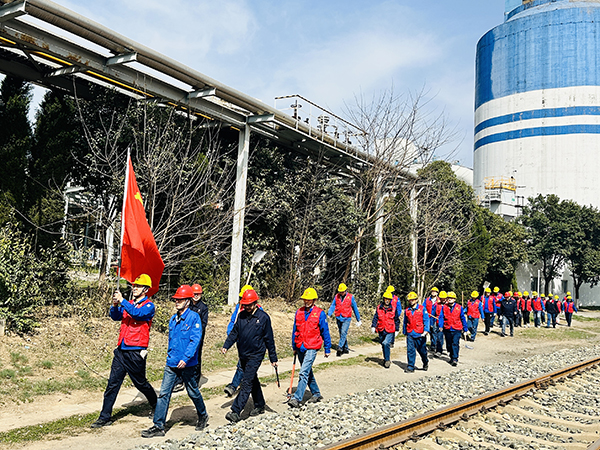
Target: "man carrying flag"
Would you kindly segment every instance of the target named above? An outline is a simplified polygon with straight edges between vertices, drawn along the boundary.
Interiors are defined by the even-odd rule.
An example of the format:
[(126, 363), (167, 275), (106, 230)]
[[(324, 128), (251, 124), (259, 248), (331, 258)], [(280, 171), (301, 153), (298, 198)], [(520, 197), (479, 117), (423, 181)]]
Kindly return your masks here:
[(126, 174), (122, 216), (121, 261), (119, 268), (119, 276), (133, 283), (131, 300), (125, 299), (118, 289), (113, 296), (113, 304), (110, 310), (110, 316), (113, 320), (121, 322), (117, 348), (115, 349), (109, 378), (104, 395), (103, 406), (99, 417), (90, 427), (100, 428), (111, 424), (112, 409), (125, 376), (128, 375), (136, 387), (146, 398), (154, 410), (157, 402), (156, 393), (146, 378), (146, 360), (150, 329), (155, 311), (155, 306), (150, 298), (158, 289), (164, 266), (146, 218), (141, 196), (136, 181), (129, 155)]

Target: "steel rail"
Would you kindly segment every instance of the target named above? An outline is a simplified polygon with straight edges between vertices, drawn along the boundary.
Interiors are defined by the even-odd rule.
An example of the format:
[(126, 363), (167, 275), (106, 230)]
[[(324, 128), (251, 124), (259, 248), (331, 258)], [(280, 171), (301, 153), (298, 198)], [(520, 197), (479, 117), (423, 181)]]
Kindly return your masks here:
[[(479, 396), (475, 398), (393, 424), (322, 448), (322, 450), (350, 450), (385, 449), (409, 440), (416, 440), (422, 435), (433, 432), (437, 429), (444, 429), (461, 420), (468, 420), (470, 416), (486, 411), (497, 406), (503, 406), (513, 399), (520, 399), (524, 394), (532, 389), (542, 389), (554, 384), (568, 377), (570, 378), (588, 369), (597, 367), (600, 362), (600, 357), (579, 363), (503, 389)], [(600, 445), (592, 448), (600, 450)]]

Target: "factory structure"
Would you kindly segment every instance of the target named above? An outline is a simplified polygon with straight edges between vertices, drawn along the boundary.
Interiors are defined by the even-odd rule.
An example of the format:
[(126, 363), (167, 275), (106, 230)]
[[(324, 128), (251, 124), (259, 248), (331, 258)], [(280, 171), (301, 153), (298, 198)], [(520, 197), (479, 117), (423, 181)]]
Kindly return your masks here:
[[(476, 68), (474, 139), (474, 188), (482, 204), (508, 220), (518, 216), (527, 199), (539, 195), (555, 194), (561, 199), (570, 199), (582, 205), (600, 206), (600, 186), (598, 180), (600, 162), (600, 0), (506, 0), (504, 23), (492, 29), (481, 38), (477, 45)], [(543, 290), (543, 282), (535, 265), (521, 267), (517, 276), (520, 291)], [(580, 305), (600, 304), (600, 287), (581, 286)], [(553, 293), (560, 295), (574, 289), (570, 273), (565, 269), (564, 275), (553, 283)]]

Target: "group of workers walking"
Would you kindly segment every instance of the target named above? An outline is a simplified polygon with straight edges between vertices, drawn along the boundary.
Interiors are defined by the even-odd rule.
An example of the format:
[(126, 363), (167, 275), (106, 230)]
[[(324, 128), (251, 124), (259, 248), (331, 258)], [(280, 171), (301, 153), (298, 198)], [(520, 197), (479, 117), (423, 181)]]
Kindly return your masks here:
[[(141, 432), (142, 437), (164, 436), (166, 419), (171, 396), (178, 384), (183, 384), (196, 409), (197, 414), (196, 431), (206, 428), (208, 415), (199, 387), (201, 374), (202, 349), (208, 321), (208, 308), (202, 301), (202, 286), (181, 285), (172, 297), (176, 311), (169, 321), (168, 349), (163, 378), (158, 397), (146, 377), (146, 360), (150, 329), (156, 306), (146, 294), (152, 286), (152, 279), (143, 273), (134, 281), (130, 300), (124, 298), (118, 290), (114, 294), (110, 317), (121, 325), (101, 412), (92, 429), (112, 424), (111, 414), (119, 390), (126, 374), (130, 377), (134, 385), (147, 399), (152, 409), (153, 426)], [(421, 358), (422, 370), (428, 370), (429, 360), (426, 342), (430, 335), (430, 352), (437, 357), (442, 357), (445, 341), (450, 365), (457, 366), (461, 337), (475, 342), (480, 318), (485, 322), (485, 336), (490, 332), (496, 318), (502, 322), (502, 336), (506, 335), (507, 327), (512, 337), (515, 326), (529, 326), (531, 320), (537, 328), (547, 319), (547, 326), (556, 326), (558, 313), (564, 311), (567, 324), (571, 325), (572, 313), (578, 311), (569, 292), (561, 302), (558, 297), (516, 292), (500, 293), (498, 288), (485, 287), (483, 295), (474, 290), (465, 307), (458, 303), (456, 294), (432, 288), (430, 295), (421, 303), (415, 291), (406, 295), (407, 307), (403, 310), (402, 303), (394, 293), (394, 286), (389, 286), (384, 293), (380, 304), (375, 308), (371, 331), (377, 334), (382, 347), (384, 368), (391, 367), (391, 350), (402, 325), (402, 334), (406, 337), (407, 361), (405, 372), (414, 372), (417, 352)], [(233, 380), (225, 388), (225, 394), (230, 397), (239, 391), (225, 418), (231, 422), (238, 422), (250, 395), (254, 401), (250, 416), (264, 414), (266, 405), (257, 373), (267, 352), (270, 363), (277, 370), (278, 360), (270, 317), (258, 303), (259, 298), (255, 290), (248, 284), (241, 289), (239, 302), (233, 311), (221, 351), (224, 356), (233, 345), (237, 344), (238, 362)], [(318, 295), (314, 288), (307, 288), (301, 296), (304, 305), (295, 312), (290, 345), (301, 366), (296, 391), (289, 395), (288, 405), (292, 408), (301, 407), (307, 388), (311, 395), (306, 402), (317, 403), (323, 398), (311, 368), (319, 351), (324, 348), (325, 358), (330, 356), (332, 346), (328, 320), (334, 315), (339, 334), (336, 356), (348, 353), (348, 333), (353, 313), (359, 327), (362, 323), (356, 301), (345, 284), (341, 282), (327, 312), (315, 305)]]

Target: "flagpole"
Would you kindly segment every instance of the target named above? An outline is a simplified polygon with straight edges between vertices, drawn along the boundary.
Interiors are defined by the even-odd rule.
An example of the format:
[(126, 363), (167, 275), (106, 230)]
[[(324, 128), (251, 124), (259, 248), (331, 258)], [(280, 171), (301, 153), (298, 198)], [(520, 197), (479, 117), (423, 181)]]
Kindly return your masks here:
[(124, 189), (122, 209), (121, 220), (121, 231), (119, 251), (118, 265), (117, 284), (117, 291), (120, 283), (121, 264), (122, 250), (124, 237), (125, 223), (125, 207), (127, 199), (127, 195), (129, 179), (130, 155), (130, 149), (128, 146), (127, 153), (126, 171), (125, 178)]

